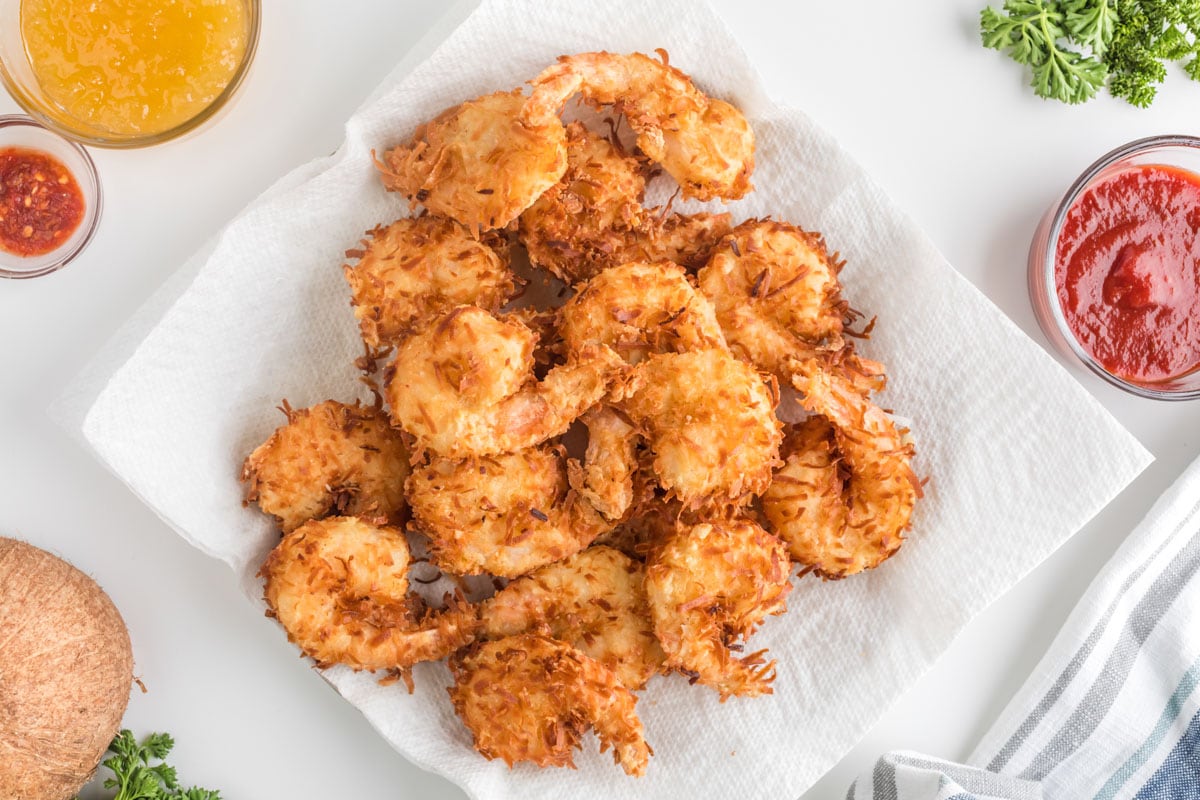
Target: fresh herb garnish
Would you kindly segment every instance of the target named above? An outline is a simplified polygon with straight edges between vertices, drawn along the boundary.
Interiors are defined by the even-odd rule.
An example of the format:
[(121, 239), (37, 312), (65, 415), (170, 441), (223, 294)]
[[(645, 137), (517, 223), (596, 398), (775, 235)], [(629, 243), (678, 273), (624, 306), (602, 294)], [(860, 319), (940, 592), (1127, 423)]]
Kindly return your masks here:
[(1088, 101), (1107, 83), (1109, 93), (1141, 108), (1150, 105), (1167, 73), (1166, 62), (1182, 62), (1186, 75), (1200, 81), (1200, 0), (1005, 0), (1001, 12), (989, 6), (981, 11), (981, 33), (984, 45), (1008, 54), (1013, 59), (1032, 68), (1032, 85), (1036, 95), (1073, 104)]
[(109, 747), (110, 757), (103, 761), (102, 766), (113, 772), (113, 777), (105, 779), (103, 784), (105, 788), (119, 790), (112, 800), (221, 800), (219, 792), (193, 787), (184, 790), (180, 788), (175, 769), (163, 762), (174, 746), (172, 737), (164, 733), (152, 733), (139, 745), (130, 730), (121, 730)]

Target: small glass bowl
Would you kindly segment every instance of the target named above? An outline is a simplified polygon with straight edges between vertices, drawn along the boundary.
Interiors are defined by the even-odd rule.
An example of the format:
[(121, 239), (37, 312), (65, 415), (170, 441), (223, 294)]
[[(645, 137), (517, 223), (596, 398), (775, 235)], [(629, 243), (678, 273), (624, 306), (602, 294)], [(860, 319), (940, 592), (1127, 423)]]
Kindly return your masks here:
[[(233, 97), (248, 73), (256, 52), (261, 26), (261, 0), (242, 0), (246, 12), (247, 34), (246, 45), (240, 62), (225, 89), (207, 106), (190, 119), (170, 129), (152, 134), (116, 134), (97, 129), (63, 114), (45, 95), (30, 66), (22, 40), (20, 24), (0, 24), (0, 81), (24, 111), (41, 124), (62, 135), (90, 146), (129, 149), (151, 146), (181, 137), (217, 116)], [(0, 20), (19, 21), (21, 0), (0, 0)]]
[(1110, 373), (1087, 352), (1068, 325), (1058, 297), (1055, 274), (1058, 240), (1069, 210), (1088, 189), (1120, 172), (1133, 167), (1152, 165), (1172, 166), (1200, 175), (1200, 138), (1184, 135), (1161, 135), (1133, 141), (1110, 152), (1091, 165), (1070, 187), (1059, 201), (1051, 207), (1041, 221), (1032, 241), (1028, 265), (1029, 292), (1034, 312), (1043, 331), (1060, 352), (1078, 359), (1091, 371), (1109, 383), (1138, 396), (1161, 400), (1186, 400), (1200, 398), (1200, 368), (1163, 382), (1139, 383)]
[(73, 175), (84, 197), (84, 212), (82, 220), (71, 236), (53, 251), (40, 255), (22, 256), (0, 249), (0, 278), (33, 278), (59, 270), (79, 255), (91, 240), (96, 230), (101, 213), (102, 195), (98, 174), (91, 156), (76, 142), (66, 139), (42, 126), (28, 116), (0, 116), (0, 148), (17, 147), (44, 152), (59, 160)]

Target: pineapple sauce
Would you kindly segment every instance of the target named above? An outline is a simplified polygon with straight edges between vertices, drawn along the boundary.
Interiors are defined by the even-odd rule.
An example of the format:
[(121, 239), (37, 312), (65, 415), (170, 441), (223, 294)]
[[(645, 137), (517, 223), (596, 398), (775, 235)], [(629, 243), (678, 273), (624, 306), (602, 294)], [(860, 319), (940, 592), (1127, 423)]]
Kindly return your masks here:
[(233, 79), (245, 51), (249, 34), (248, 14), (243, 0), (21, 0), (20, 19), (22, 39), (30, 65), (51, 107), (45, 110), (73, 129), (90, 129), (97, 135), (148, 135), (168, 131), (190, 120), (210, 105)]

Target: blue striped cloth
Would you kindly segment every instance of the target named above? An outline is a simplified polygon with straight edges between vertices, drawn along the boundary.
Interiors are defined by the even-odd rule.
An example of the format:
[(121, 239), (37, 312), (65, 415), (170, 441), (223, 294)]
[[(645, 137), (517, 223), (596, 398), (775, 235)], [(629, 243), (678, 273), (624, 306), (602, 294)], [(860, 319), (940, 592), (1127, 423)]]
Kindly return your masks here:
[(1200, 561), (1200, 459), (1175, 482), (1095, 579), (1036, 669), (964, 765), (907, 752), (889, 753), (851, 786), (846, 800), (1177, 800), (1200, 798)]

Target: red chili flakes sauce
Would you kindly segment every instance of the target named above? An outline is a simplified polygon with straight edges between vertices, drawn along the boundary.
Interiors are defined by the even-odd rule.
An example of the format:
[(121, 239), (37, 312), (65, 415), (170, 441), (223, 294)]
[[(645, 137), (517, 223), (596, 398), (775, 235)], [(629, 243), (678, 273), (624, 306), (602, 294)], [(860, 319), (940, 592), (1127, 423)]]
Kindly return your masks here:
[(73, 175), (60, 161), (43, 152), (26, 148), (0, 147), (0, 249), (22, 256), (40, 255), (53, 251), (66, 241), (83, 220), (85, 205), (83, 195)]
[(1158, 382), (1184, 375), (1200, 367), (1200, 175), (1168, 166), (1154, 165), (1133, 168), (1119, 172), (1086, 191), (1069, 210), (1058, 241), (1056, 256), (1056, 288), (1067, 323), (1087, 352), (1110, 373), (1139, 384)]

